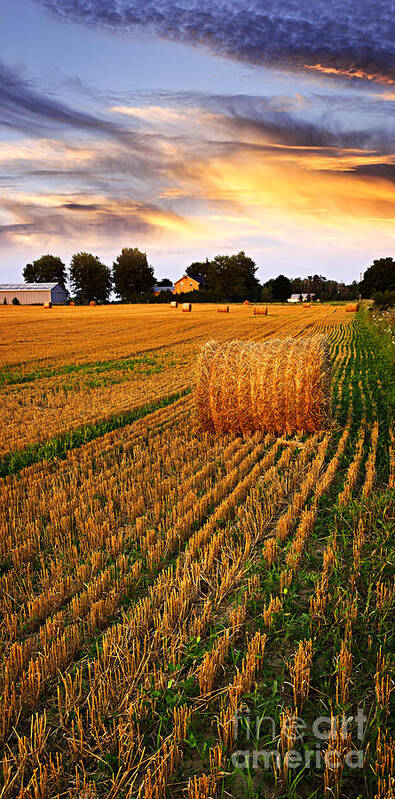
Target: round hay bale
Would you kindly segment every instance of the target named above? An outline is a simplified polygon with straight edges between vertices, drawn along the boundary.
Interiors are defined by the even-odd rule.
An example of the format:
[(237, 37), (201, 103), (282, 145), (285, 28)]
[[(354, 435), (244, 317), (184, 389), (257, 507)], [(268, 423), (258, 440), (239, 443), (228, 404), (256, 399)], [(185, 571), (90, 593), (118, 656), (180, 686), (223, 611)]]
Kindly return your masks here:
[(276, 339), (265, 342), (232, 341), (221, 344), (215, 341), (208, 341), (203, 347), (198, 359), (195, 398), (199, 424), (203, 430), (219, 433), (249, 433), (257, 430), (277, 433), (312, 432), (328, 427), (331, 416), (331, 373), (328, 343), (322, 335), (299, 339)]
[(268, 313), (268, 308), (266, 307), (254, 307), (253, 315), (265, 315), (265, 317)]
[(75, 306), (75, 302), (74, 301), (70, 301), (69, 304), (70, 307), (74, 307)]
[(218, 308), (217, 311), (219, 313), (229, 313), (229, 306), (226, 306), (222, 308)]
[(46, 301), (43, 303), (43, 307), (46, 309), (51, 309), (52, 307), (52, 302), (50, 301)]
[(183, 303), (182, 306), (182, 311), (185, 312), (191, 312), (192, 308), (192, 307), (191, 303)]
[(312, 307), (310, 305), (310, 303), (307, 303), (305, 301), (302, 305), (302, 306), (304, 309)]
[(359, 309), (359, 303), (357, 302), (353, 303), (348, 303), (345, 308), (346, 312), (357, 312)]
[(250, 301), (249, 300), (245, 300), (243, 304), (246, 305), (250, 305)]
[(93, 300), (92, 299), (89, 303), (89, 306), (93, 307), (96, 306), (96, 302)]
[(178, 302), (176, 301), (171, 301), (170, 304), (170, 308), (177, 309), (178, 307)]

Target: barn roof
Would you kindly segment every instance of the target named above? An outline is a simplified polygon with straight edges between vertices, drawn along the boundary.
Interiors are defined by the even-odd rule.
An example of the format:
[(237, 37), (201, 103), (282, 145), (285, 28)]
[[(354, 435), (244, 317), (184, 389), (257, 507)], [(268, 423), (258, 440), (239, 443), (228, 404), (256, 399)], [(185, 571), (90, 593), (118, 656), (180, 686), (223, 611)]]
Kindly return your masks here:
[(185, 274), (174, 283), (176, 284), (182, 280), (185, 279), (191, 279), (197, 282), (202, 285), (205, 283), (205, 279), (203, 277), (199, 276), (194, 276), (186, 274)]
[(54, 282), (50, 283), (20, 283), (0, 284), (0, 290), (6, 291), (9, 290), (29, 290), (33, 291), (42, 290), (50, 290), (61, 284)]

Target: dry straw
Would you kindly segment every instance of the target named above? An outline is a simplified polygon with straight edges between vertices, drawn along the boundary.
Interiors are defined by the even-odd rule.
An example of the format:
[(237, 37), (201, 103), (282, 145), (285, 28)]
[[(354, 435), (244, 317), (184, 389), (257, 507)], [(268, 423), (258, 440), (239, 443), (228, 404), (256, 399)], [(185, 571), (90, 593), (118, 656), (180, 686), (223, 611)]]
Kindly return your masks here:
[(89, 304), (92, 307), (96, 306), (96, 302), (93, 300), (91, 300)]
[(191, 303), (183, 303), (182, 306), (182, 311), (185, 312), (191, 312), (192, 308), (192, 307)]
[(299, 431), (313, 432), (328, 427), (331, 414), (331, 375), (328, 345), (323, 336), (313, 336), (305, 339), (276, 339), (261, 343), (232, 341), (222, 344), (210, 340), (203, 347), (198, 359), (195, 398), (200, 426), (204, 430), (220, 433), (247, 433), (257, 430), (281, 433), (293, 433)]
[(171, 301), (170, 304), (170, 308), (178, 308), (178, 302), (176, 301)]
[(46, 301), (43, 303), (43, 307), (46, 309), (51, 309), (52, 307), (52, 302), (48, 301)]
[(357, 302), (353, 303), (348, 303), (345, 308), (346, 312), (357, 312), (359, 309), (359, 303)]
[(253, 312), (254, 316), (257, 315), (265, 315), (265, 317), (268, 313), (268, 308), (266, 307), (254, 307), (254, 311)]
[(229, 313), (229, 306), (224, 306), (226, 307), (218, 308), (217, 311), (219, 313)]

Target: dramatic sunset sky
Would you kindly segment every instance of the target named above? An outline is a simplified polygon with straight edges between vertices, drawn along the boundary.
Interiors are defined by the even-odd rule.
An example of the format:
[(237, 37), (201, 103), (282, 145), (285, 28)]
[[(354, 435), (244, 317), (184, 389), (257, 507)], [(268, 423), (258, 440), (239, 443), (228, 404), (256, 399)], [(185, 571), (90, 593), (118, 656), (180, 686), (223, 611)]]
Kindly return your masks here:
[(68, 263), (73, 252), (88, 249), (110, 266), (123, 245), (145, 249), (158, 277), (177, 278), (189, 262), (243, 249), (256, 260), (262, 282), (282, 272), (291, 277), (316, 273), (349, 282), (376, 257), (395, 255), (395, 82), (394, 21), (389, 0), (234, 0), (2, 0), (0, 12), (0, 277), (3, 282), (21, 279), (23, 265), (47, 252), (59, 255)]

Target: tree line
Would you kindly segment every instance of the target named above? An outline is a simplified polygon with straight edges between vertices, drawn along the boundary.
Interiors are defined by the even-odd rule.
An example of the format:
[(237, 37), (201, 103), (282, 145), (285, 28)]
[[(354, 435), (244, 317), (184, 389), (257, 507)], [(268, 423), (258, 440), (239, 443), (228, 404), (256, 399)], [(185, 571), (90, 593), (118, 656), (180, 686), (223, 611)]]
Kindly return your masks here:
[[(186, 275), (202, 280), (202, 290), (179, 295), (181, 299), (197, 302), (239, 302), (247, 299), (251, 301), (278, 302), (286, 301), (293, 294), (326, 301), (347, 300), (356, 299), (359, 293), (365, 298), (370, 298), (379, 293), (393, 293), (395, 289), (395, 261), (390, 257), (378, 259), (366, 270), (362, 281), (348, 284), (328, 279), (321, 275), (312, 275), (290, 279), (282, 274), (261, 284), (256, 276), (257, 268), (255, 262), (243, 252), (231, 255), (217, 255), (211, 260), (191, 263), (185, 270)], [(91, 302), (105, 303), (109, 301), (112, 291), (120, 302), (167, 302), (171, 296), (172, 281), (166, 278), (156, 282), (153, 268), (148, 262), (147, 254), (136, 248), (124, 248), (114, 262), (111, 269), (92, 253), (82, 252), (73, 255), (68, 272), (61, 258), (51, 255), (44, 255), (24, 267), (23, 275), (26, 282), (58, 282), (79, 305)], [(157, 285), (165, 289), (158, 297), (154, 297), (153, 288)]]

